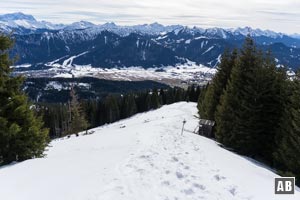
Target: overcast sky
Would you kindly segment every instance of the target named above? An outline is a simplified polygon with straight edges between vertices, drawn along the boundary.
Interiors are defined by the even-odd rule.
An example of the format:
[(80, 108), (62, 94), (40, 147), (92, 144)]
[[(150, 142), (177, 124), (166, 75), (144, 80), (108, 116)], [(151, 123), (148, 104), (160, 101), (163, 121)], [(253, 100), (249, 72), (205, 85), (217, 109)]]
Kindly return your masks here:
[(27, 14), (31, 14), (39, 20), (45, 20), (57, 23), (69, 23), (82, 20), (86, 20), (99, 24), (112, 21), (118, 24), (127, 25), (157, 22), (167, 25), (172, 24), (179, 24), (191, 26), (208, 27), (218, 27), (231, 28), (249, 26), (256, 28), (268, 29), (286, 33), (300, 33), (300, 0), (109, 0), (14, 0), (0, 0), (0, 13), (23, 12)]

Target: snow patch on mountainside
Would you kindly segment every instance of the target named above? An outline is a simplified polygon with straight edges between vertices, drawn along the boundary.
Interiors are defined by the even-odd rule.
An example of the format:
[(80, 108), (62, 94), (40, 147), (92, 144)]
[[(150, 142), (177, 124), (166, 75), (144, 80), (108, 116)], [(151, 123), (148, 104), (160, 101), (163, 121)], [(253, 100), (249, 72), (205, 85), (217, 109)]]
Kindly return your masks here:
[(56, 90), (61, 91), (63, 88), (62, 84), (56, 81), (50, 81), (46, 86), (45, 90)]
[(209, 47), (204, 53), (201, 54), (203, 55), (207, 53), (213, 49), (215, 47), (213, 46)]
[(17, 69), (20, 68), (28, 68), (32, 66), (31, 64), (23, 64), (19, 65), (13, 66), (11, 67)]
[[(183, 102), (165, 106), (157, 110), (136, 115), (128, 119), (90, 130), (92, 134), (75, 137), (59, 139), (51, 142), (45, 158), (29, 160), (0, 168), (0, 188), (1, 198), (8, 200), (41, 200), (84, 200), (163, 200), (167, 199), (178, 200), (215, 200), (219, 199), (226, 200), (295, 200), (300, 198), (300, 192), (298, 187), (295, 195), (274, 195), (274, 178), (278, 176), (258, 163), (228, 151), (218, 146), (216, 142), (194, 134), (198, 124), (196, 104)], [(183, 119), (187, 121), (182, 136), (181, 131)]]
[(74, 59), (79, 57), (88, 53), (88, 51), (86, 52), (84, 52), (80, 54), (73, 56), (72, 56), (64, 61), (62, 65), (62, 67), (72, 67), (73, 61)]

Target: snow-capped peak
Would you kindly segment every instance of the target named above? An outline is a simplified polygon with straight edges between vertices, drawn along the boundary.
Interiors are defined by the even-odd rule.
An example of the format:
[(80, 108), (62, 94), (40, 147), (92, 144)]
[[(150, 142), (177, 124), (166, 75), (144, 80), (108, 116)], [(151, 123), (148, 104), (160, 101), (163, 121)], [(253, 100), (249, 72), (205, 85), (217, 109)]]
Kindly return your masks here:
[(250, 27), (247, 27), (241, 28), (240, 27), (235, 29), (230, 29), (231, 32), (235, 34), (240, 34), (245, 36), (249, 35), (251, 36), (258, 37), (262, 36), (274, 38), (282, 37), (284, 35), (281, 33), (277, 33), (273, 31), (269, 30), (263, 30), (256, 28), (258, 29), (254, 29)]
[(31, 15), (28, 15), (21, 12), (16, 12), (18, 13), (12, 13), (8, 14), (0, 15), (0, 21), (4, 21), (8, 22), (9, 21), (20, 20), (35, 21), (37, 20)]
[(103, 23), (102, 27), (112, 28), (116, 28), (118, 26), (113, 22), (108, 22), (104, 24)]
[(81, 21), (79, 22), (75, 22), (65, 27), (66, 30), (72, 30), (83, 29), (90, 28), (96, 26), (96, 25), (90, 22), (86, 21)]
[(59, 25), (53, 24), (49, 22), (43, 21), (37, 21), (32, 15), (28, 15), (20, 12), (16, 13), (12, 13), (8, 14), (0, 15), (0, 27), (5, 30), (7, 31), (11, 31), (16, 28), (22, 28), (34, 30), (39, 29), (49, 29), (53, 30), (54, 29), (58, 29), (62, 28), (62, 25), (60, 23)]
[(150, 27), (160, 29), (162, 29), (166, 26), (162, 26), (164, 25), (157, 23), (159, 22), (154, 22), (154, 23), (147, 25)]
[(297, 39), (300, 39), (300, 34), (296, 33), (293, 34), (289, 36), (295, 38)]
[[(159, 35), (163, 33), (173, 32), (174, 31), (176, 35), (180, 33), (188, 33), (193, 35), (199, 33), (207, 35), (213, 37), (218, 37), (225, 39), (233, 35), (241, 35), (246, 36), (249, 34), (254, 37), (260, 37), (262, 36), (274, 38), (280, 38), (284, 36), (284, 34), (268, 30), (254, 29), (250, 27), (236, 28), (229, 29), (217, 28), (210, 28), (204, 29), (197, 27), (190, 28), (190, 27), (179, 25), (171, 25), (167, 26), (157, 23), (128, 26), (123, 26), (117, 25), (113, 22), (106, 23), (101, 25), (96, 25), (90, 22), (85, 21), (75, 22), (69, 25), (58, 24), (54, 24), (49, 22), (43, 21), (37, 21), (32, 15), (28, 15), (20, 12), (0, 15), (0, 30), (3, 30), (9, 32), (13, 30), (22, 28), (28, 30), (34, 31), (38, 29), (60, 30), (63, 29), (68, 31), (73, 30), (87, 29), (91, 32), (96, 33), (105, 30), (113, 32), (120, 35), (128, 35), (131, 33), (136, 33), (152, 35)], [(295, 35), (290, 37), (296, 37)], [(28, 33), (27, 31), (24, 32)]]
[(228, 37), (227, 32), (226, 30), (221, 28), (216, 28), (216, 27), (214, 28), (209, 28), (205, 30), (205, 33), (208, 34), (220, 37), (224, 39), (226, 39)]

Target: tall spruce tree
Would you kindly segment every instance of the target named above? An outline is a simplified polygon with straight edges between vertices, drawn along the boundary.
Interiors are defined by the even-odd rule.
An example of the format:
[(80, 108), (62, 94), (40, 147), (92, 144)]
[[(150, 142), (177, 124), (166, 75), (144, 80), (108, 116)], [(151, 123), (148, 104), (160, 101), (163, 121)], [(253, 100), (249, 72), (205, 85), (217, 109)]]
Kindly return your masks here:
[(105, 123), (111, 123), (116, 121), (120, 119), (120, 111), (117, 98), (113, 95), (108, 95), (105, 99), (104, 103), (105, 113)]
[(288, 99), (285, 109), (284, 113), (281, 119), (280, 127), (278, 130), (278, 134), (276, 138), (276, 142), (277, 146), (276, 150), (274, 154), (274, 159), (275, 167), (282, 171), (285, 176), (289, 175), (296, 176), (297, 184), (300, 185), (300, 159), (299, 161), (300, 155), (300, 78), (298, 75), (298, 79), (290, 82), (291, 94)]
[(10, 67), (12, 64), (12, 60), (10, 60), (8, 51), (12, 47), (13, 43), (8, 36), (0, 35), (0, 109), (0, 165), (9, 163), (13, 161), (21, 161), (35, 157), (39, 157), (43, 155), (44, 150), (48, 142), (48, 130), (43, 128), (43, 123), (41, 118), (37, 117), (36, 113), (34, 110), (35, 107), (30, 104), (27, 97), (20, 89), (24, 78), (11, 76), (12, 69)]
[(71, 100), (69, 103), (69, 125), (68, 130), (66, 134), (78, 133), (79, 132), (87, 129), (88, 125), (88, 123), (85, 117), (85, 114), (79, 101), (78, 102), (78, 97), (75, 90), (73, 86), (71, 88), (70, 94)]
[(123, 119), (131, 116), (137, 113), (137, 106), (135, 101), (135, 97), (134, 94), (129, 94), (125, 95), (122, 99), (121, 114), (121, 118)]
[(165, 93), (164, 89), (160, 89), (159, 93), (161, 98), (161, 104), (163, 105), (167, 104), (167, 100), (166, 91)]
[(98, 106), (98, 102), (95, 100), (87, 100), (89, 101), (85, 101), (85, 104), (84, 102), (83, 106), (85, 109), (86, 116), (87, 120), (89, 123), (90, 127), (96, 127), (100, 125), (99, 122), (99, 116), (98, 112), (99, 112)]
[(237, 50), (234, 50), (231, 54), (230, 52), (226, 50), (223, 55), (216, 74), (211, 83), (206, 90), (204, 98), (199, 100), (198, 105), (200, 117), (204, 119), (215, 120), (215, 113), (217, 109), (217, 107), (220, 102), (220, 98), (224, 91), (230, 78), (232, 67), (234, 66), (237, 56)]
[(152, 94), (151, 92), (151, 96), (150, 99), (151, 97), (150, 103), (151, 101), (150, 105), (151, 109), (156, 109), (160, 107), (161, 105), (159, 96), (158, 91), (157, 89), (153, 89)]
[(245, 42), (244, 46), (232, 70), (231, 76), (227, 87), (221, 98), (220, 104), (217, 109), (216, 116), (216, 120), (217, 124), (216, 133), (217, 140), (229, 147), (234, 149), (240, 153), (248, 155), (257, 158), (261, 158), (266, 161), (271, 161), (272, 155), (274, 148), (274, 141), (281, 114), (282, 100), (282, 86), (285, 76), (281, 72), (277, 70), (274, 62), (268, 57), (264, 56), (262, 52), (258, 51), (255, 46), (254, 42), (249, 36)]

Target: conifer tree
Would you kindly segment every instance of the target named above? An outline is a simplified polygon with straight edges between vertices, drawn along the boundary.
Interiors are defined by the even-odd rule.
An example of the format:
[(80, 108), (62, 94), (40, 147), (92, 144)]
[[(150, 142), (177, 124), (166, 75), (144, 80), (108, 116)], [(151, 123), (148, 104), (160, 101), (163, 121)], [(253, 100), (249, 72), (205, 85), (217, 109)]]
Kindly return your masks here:
[(232, 70), (230, 80), (226, 89), (222, 97), (216, 113), (216, 120), (217, 124), (216, 133), (217, 140), (229, 147), (234, 149), (240, 153), (268, 161), (271, 160), (276, 129), (278, 125), (281, 113), (280, 107), (282, 107), (282, 94), (281, 87), (284, 81), (284, 76), (277, 70), (275, 65), (270, 58), (264, 56), (263, 53), (257, 50), (252, 39), (248, 37), (242, 50)]
[(0, 109), (0, 165), (9, 163), (13, 161), (21, 161), (35, 157), (43, 156), (44, 150), (48, 142), (48, 130), (43, 128), (43, 123), (41, 118), (37, 117), (35, 110), (34, 112), (35, 107), (30, 104), (27, 97), (20, 89), (24, 78), (11, 76), (12, 69), (9, 67), (13, 64), (9, 57), (9, 50), (13, 44), (9, 37), (0, 35)]
[(116, 97), (112, 95), (108, 95), (105, 99), (104, 105), (105, 111), (105, 123), (111, 123), (116, 121), (120, 119), (120, 111)]
[(84, 103), (86, 104), (83, 104), (84, 109), (85, 107), (85, 112), (87, 117), (87, 121), (88, 121), (91, 127), (95, 127), (100, 125), (98, 121), (99, 121), (98, 118), (98, 105), (96, 100), (92, 101), (90, 100), (86, 102)]
[(296, 176), (297, 184), (300, 185), (300, 159), (299, 161), (300, 153), (300, 81), (298, 76), (298, 79), (291, 82), (290, 83), (291, 90), (291, 94), (288, 99), (287, 104), (283, 115), (281, 119), (280, 126), (276, 140), (277, 147), (274, 156), (275, 167), (279, 169), (285, 173), (282, 175), (289, 175)]
[(69, 103), (69, 125), (68, 129), (67, 134), (77, 133), (81, 131), (86, 130), (88, 126), (88, 123), (85, 117), (85, 114), (83, 110), (82, 109), (81, 105), (78, 100), (78, 97), (75, 90), (73, 86), (71, 88), (70, 94), (71, 100)]
[(135, 100), (135, 98), (133, 94), (127, 94), (129, 95), (125, 95), (122, 102), (121, 111), (121, 118), (123, 119), (131, 116), (137, 113), (137, 106)]
[(175, 89), (173, 88), (168, 89), (165, 93), (166, 99), (166, 104), (171, 104), (175, 102), (175, 91), (174, 93)]
[(161, 104), (163, 105), (167, 104), (167, 97), (165, 92), (164, 89), (160, 89), (160, 93), (159, 91), (161, 99)]
[(223, 55), (220, 63), (218, 67), (218, 70), (210, 85), (208, 87), (205, 94), (204, 98), (199, 101), (201, 101), (198, 107), (199, 107), (199, 113), (201, 118), (212, 120), (215, 120), (215, 114), (217, 107), (220, 102), (220, 98), (224, 91), (227, 85), (230, 78), (232, 67), (234, 66), (237, 56), (237, 50), (235, 50), (231, 53), (230, 53), (226, 50)]
[(201, 86), (198, 85), (196, 89), (196, 97), (195, 95), (196, 99), (195, 97), (195, 102), (197, 102), (202, 91), (202, 90)]
[(152, 100), (151, 96), (152, 98), (152, 94), (149, 90), (149, 92), (147, 92), (145, 100), (145, 111), (148, 111), (152, 109)]
[(148, 91), (146, 92), (139, 92), (136, 98), (136, 103), (138, 112), (143, 112), (147, 110), (146, 100), (148, 95)]
[(202, 87), (201, 92), (198, 98), (197, 105), (198, 113), (200, 117), (201, 118), (205, 118), (204, 109), (204, 101), (207, 90), (209, 86), (209, 82), (204, 86)]
[(150, 99), (151, 98), (150, 102), (151, 101), (150, 105), (151, 109), (156, 109), (160, 107), (161, 106), (159, 97), (157, 89), (154, 89), (152, 92)]
[(176, 87), (174, 89), (174, 102), (179, 102), (184, 100), (185, 98), (184, 90), (180, 88)]

